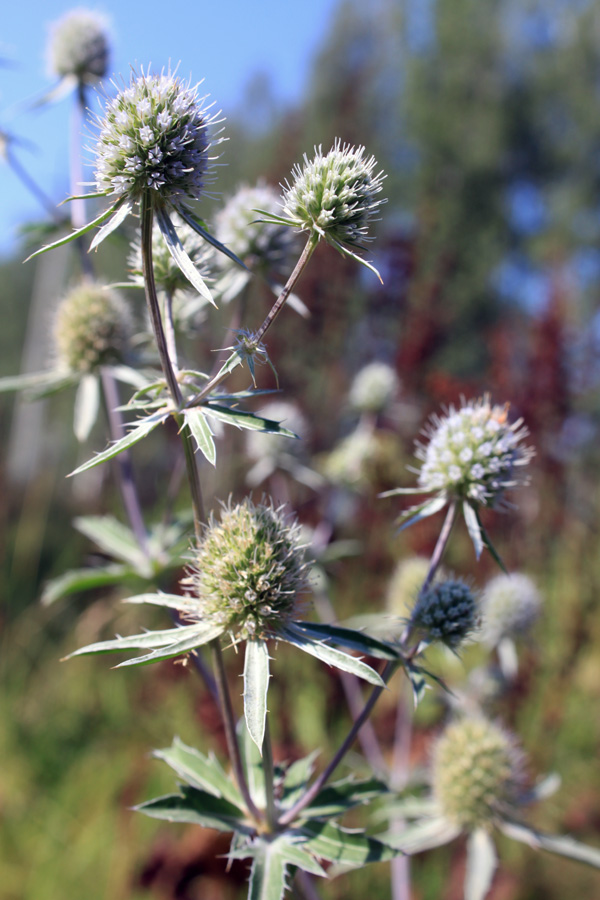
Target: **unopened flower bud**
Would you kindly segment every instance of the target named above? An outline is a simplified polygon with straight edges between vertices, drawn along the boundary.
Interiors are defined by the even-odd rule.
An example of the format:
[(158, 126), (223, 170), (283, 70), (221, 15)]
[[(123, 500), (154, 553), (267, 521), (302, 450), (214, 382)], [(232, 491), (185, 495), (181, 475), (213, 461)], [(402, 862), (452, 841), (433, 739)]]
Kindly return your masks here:
[(109, 49), (109, 42), (107, 21), (104, 16), (86, 9), (75, 9), (65, 15), (51, 26), (51, 32), (48, 47), (48, 66), (51, 74), (61, 77), (74, 76), (80, 81), (95, 81), (105, 76), (108, 67)]
[(411, 616), (410, 623), (412, 627), (422, 632), (429, 641), (439, 641), (454, 650), (478, 627), (479, 619), (477, 600), (472, 590), (465, 582), (458, 580), (446, 580), (431, 586), (419, 595)]
[(58, 307), (54, 327), (54, 335), (57, 354), (61, 364), (71, 372), (87, 373), (95, 371), (103, 365), (122, 361), (128, 350), (132, 327), (132, 318), (128, 307), (122, 297), (113, 290), (108, 290), (99, 283), (86, 281), (75, 287), (67, 294)]

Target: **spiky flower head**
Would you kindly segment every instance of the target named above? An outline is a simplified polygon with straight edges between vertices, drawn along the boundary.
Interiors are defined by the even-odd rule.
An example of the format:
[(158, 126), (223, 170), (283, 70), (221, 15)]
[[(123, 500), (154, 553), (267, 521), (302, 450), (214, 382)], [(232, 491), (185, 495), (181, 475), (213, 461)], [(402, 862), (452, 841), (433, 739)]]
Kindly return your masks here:
[(59, 304), (54, 324), (54, 336), (57, 355), (61, 365), (71, 372), (88, 373), (95, 371), (103, 365), (122, 361), (127, 354), (132, 330), (132, 319), (130, 311), (121, 295), (97, 282), (85, 281), (73, 288)]
[(388, 431), (363, 428), (359, 427), (340, 441), (324, 461), (324, 474), (335, 483), (360, 491), (392, 483), (400, 477), (401, 471), (399, 447), (396, 437)]
[(435, 491), (477, 505), (494, 508), (501, 504), (505, 490), (525, 481), (519, 470), (527, 464), (533, 455), (533, 450), (521, 444), (528, 432), (521, 419), (511, 424), (507, 419), (508, 408), (491, 404), (489, 395), (465, 403), (457, 410), (452, 405), (444, 417), (434, 415), (426, 432), (430, 442), (425, 446), (418, 441), (416, 455), (423, 462), (418, 479), (419, 486), (425, 492)]
[(361, 369), (355, 377), (350, 389), (349, 400), (352, 406), (360, 412), (371, 412), (376, 413), (381, 412), (389, 406), (397, 392), (399, 387), (399, 380), (394, 368), (382, 362), (373, 362)]
[(429, 561), (426, 557), (418, 556), (413, 556), (398, 562), (392, 573), (386, 594), (386, 608), (390, 614), (400, 617), (407, 617), (412, 610), (426, 578), (429, 568)]
[[(258, 221), (260, 217), (256, 210), (260, 209), (273, 214), (281, 214), (280, 193), (262, 181), (254, 186), (242, 185), (217, 214), (215, 218), (215, 232), (218, 239), (224, 244), (253, 271), (271, 273), (275, 276), (287, 276), (293, 256), (297, 247), (297, 237), (288, 227), (274, 222)], [(231, 263), (226, 257), (222, 257), (222, 265), (230, 267)]]
[(517, 748), (513, 738), (500, 727), (482, 716), (459, 718), (447, 727), (436, 743), (433, 754), (432, 783), (434, 795), (446, 818), (455, 825), (469, 832), (481, 827), (490, 828), (499, 816), (518, 805), (523, 786), (523, 755)]
[(542, 603), (541, 595), (532, 580), (523, 573), (499, 574), (490, 580), (484, 588), (481, 600), (482, 610), (482, 640), (490, 646), (496, 646), (504, 637), (516, 638), (529, 631), (539, 615)]
[(93, 11), (81, 8), (72, 10), (52, 24), (47, 51), (49, 72), (60, 77), (73, 76), (82, 82), (93, 82), (105, 76), (107, 71), (110, 46), (107, 21), (105, 17)]
[(304, 548), (300, 543), (300, 526), (296, 523), (287, 521), (282, 508), (266, 502), (256, 505), (248, 497), (242, 503), (223, 507), (219, 521), (212, 517), (195, 555), (194, 568), (189, 582), (198, 601), (198, 614), (202, 619), (222, 626), (238, 640), (250, 638), (265, 638), (292, 619), (298, 610), (298, 597), (306, 588), (306, 564), (304, 560)]
[[(153, 225), (152, 242), (152, 255), (154, 276), (157, 289), (173, 297), (178, 291), (190, 291), (190, 283), (172, 256), (158, 223), (155, 221)], [(185, 252), (205, 282), (210, 283), (214, 280), (215, 258), (215, 249), (176, 214), (172, 214), (172, 220)], [(138, 235), (132, 243), (128, 261), (135, 283), (143, 286), (141, 239)]]
[(411, 626), (424, 634), (428, 640), (441, 642), (454, 651), (479, 626), (478, 600), (469, 585), (460, 580), (447, 579), (431, 586), (419, 594), (410, 619)]
[(193, 87), (172, 74), (151, 75), (142, 73), (139, 77), (132, 75), (129, 87), (125, 87), (106, 107), (104, 117), (99, 120), (100, 132), (96, 148), (96, 182), (98, 190), (136, 202), (149, 189), (157, 192), (153, 197), (176, 207), (187, 198), (194, 200), (201, 198), (210, 168), (210, 149), (209, 127), (216, 119), (203, 104), (206, 98), (198, 98), (198, 85)]
[(376, 172), (377, 163), (373, 156), (367, 157), (363, 145), (357, 148), (336, 139), (332, 149), (323, 156), (322, 147), (316, 147), (313, 159), (304, 154), (304, 166), (296, 165), (292, 172), (292, 183), (286, 182), (283, 198), (283, 219), (299, 229), (313, 233), (318, 238), (322, 238), (340, 250), (372, 268), (365, 260), (355, 254), (351, 249), (363, 249), (366, 241), (371, 239), (368, 233), (369, 224), (378, 211), (383, 199), (379, 198), (384, 177), (383, 172)]
[(275, 464), (284, 454), (301, 456), (306, 447), (306, 442), (309, 432), (309, 426), (305, 416), (296, 404), (283, 401), (273, 401), (260, 409), (257, 414), (262, 417), (279, 423), (296, 434), (301, 440), (291, 440), (287, 437), (258, 431), (248, 431), (246, 437), (246, 447), (249, 458), (253, 461), (259, 461), (267, 458)]

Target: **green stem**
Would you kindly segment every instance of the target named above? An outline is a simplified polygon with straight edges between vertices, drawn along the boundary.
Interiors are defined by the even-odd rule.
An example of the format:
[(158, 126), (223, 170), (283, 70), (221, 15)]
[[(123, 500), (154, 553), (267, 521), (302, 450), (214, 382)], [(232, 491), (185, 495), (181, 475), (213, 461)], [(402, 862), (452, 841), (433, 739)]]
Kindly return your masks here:
[(277, 824), (277, 812), (274, 793), (274, 765), (270, 732), (269, 719), (267, 714), (265, 725), (265, 731), (262, 750), (263, 767), (265, 782), (266, 804), (266, 819), (270, 832), (274, 832)]
[(262, 820), (261, 814), (251, 797), (246, 779), (242, 760), (236, 734), (234, 716), (220, 644), (218, 639), (210, 643), (213, 660), (215, 676), (222, 714), (229, 755), (233, 768), (235, 778), (249, 813), (257, 824)]

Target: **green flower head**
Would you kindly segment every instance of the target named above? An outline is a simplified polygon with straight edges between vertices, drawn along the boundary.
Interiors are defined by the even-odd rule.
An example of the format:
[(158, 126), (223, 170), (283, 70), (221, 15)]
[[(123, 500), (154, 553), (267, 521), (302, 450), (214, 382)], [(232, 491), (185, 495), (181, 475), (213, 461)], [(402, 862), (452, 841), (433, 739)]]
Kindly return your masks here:
[(110, 47), (107, 21), (104, 16), (86, 9), (74, 9), (52, 24), (47, 52), (49, 72), (53, 75), (57, 75), (61, 78), (73, 76), (82, 82), (93, 82), (104, 77), (107, 71)]
[(540, 614), (542, 603), (541, 595), (532, 580), (523, 573), (500, 574), (488, 582), (482, 594), (482, 640), (490, 646), (495, 646), (504, 638), (516, 638), (528, 632)]
[(399, 379), (393, 368), (385, 363), (381, 362), (373, 362), (361, 369), (355, 377), (350, 389), (349, 400), (352, 406), (360, 412), (372, 412), (376, 413), (384, 411), (394, 399), (399, 387)]
[(64, 298), (58, 307), (54, 324), (54, 335), (56, 351), (60, 365), (66, 370), (76, 373), (90, 373), (98, 370), (101, 366), (122, 361), (128, 352), (132, 328), (132, 319), (130, 311), (122, 297), (117, 293), (96, 282), (84, 281), (71, 290)]

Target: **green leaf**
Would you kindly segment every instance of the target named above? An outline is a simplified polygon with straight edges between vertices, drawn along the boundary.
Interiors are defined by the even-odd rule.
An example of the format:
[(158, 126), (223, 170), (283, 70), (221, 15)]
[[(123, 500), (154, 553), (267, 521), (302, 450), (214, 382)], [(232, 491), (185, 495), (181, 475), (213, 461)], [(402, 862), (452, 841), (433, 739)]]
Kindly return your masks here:
[(113, 516), (81, 516), (76, 518), (73, 523), (77, 530), (96, 544), (102, 551), (131, 565), (137, 570), (148, 571), (148, 559), (141, 549), (131, 529), (120, 522)]
[(399, 832), (388, 833), (379, 836), (391, 845), (398, 848), (407, 854), (412, 855), (447, 844), (458, 836), (461, 832), (460, 827), (452, 824), (439, 815), (432, 818), (417, 822), (404, 828)]
[(479, 828), (469, 835), (467, 842), (467, 859), (465, 881), (465, 900), (484, 900), (490, 888), (497, 865), (497, 856), (492, 838), (486, 830)]
[(266, 808), (266, 793), (265, 780), (262, 757), (256, 744), (252, 738), (246, 725), (245, 718), (241, 718), (237, 725), (237, 732), (240, 746), (240, 750), (250, 794), (256, 806), (260, 809)]
[(239, 410), (234, 410), (208, 402), (202, 406), (206, 416), (211, 416), (229, 424), (234, 425), (239, 428), (271, 433), (297, 439), (298, 437), (295, 433), (284, 427), (279, 422), (261, 417), (252, 413)]
[(184, 411), (184, 418), (195, 441), (198, 448), (209, 462), (214, 466), (216, 461), (216, 449), (211, 430), (207, 422), (203, 411), (199, 408), (192, 408)]
[(161, 648), (175, 644), (176, 638), (180, 640), (190, 636), (197, 631), (197, 624), (157, 631), (148, 631), (140, 634), (124, 637), (119, 637), (114, 639), (91, 644), (77, 650), (65, 657), (67, 659), (82, 655), (88, 655), (102, 653), (111, 653), (132, 650)]
[(411, 684), (413, 694), (414, 708), (416, 709), (424, 696), (428, 686), (422, 670), (420, 667), (412, 663), (405, 663), (405, 670)]
[(468, 532), (474, 547), (476, 558), (479, 559), (481, 555), (484, 546), (479, 519), (475, 509), (468, 501), (463, 502), (463, 513)]
[(327, 873), (315, 858), (308, 852), (303, 847), (298, 841), (297, 837), (284, 834), (279, 839), (282, 845), (282, 853), (287, 863), (319, 877), (327, 877)]
[(194, 748), (188, 746), (176, 737), (171, 748), (155, 751), (153, 755), (167, 763), (174, 771), (190, 785), (218, 797), (223, 797), (236, 806), (242, 808), (242, 798), (236, 786), (227, 776), (217, 759), (211, 755), (207, 757)]
[(279, 638), (297, 647), (305, 652), (330, 665), (355, 675), (377, 686), (386, 686), (379, 674), (369, 666), (356, 658), (323, 643), (314, 641), (308, 638), (292, 624), (277, 631)]
[(98, 588), (120, 584), (132, 573), (125, 566), (118, 564), (95, 568), (89, 568), (69, 571), (46, 583), (41, 598), (41, 603), (46, 606), (50, 605), (56, 601), (72, 594)]
[(163, 593), (146, 593), (132, 596), (122, 602), (129, 604), (146, 604), (159, 606), (185, 613), (189, 613), (196, 605), (193, 599), (187, 596)]
[[(197, 623), (192, 626), (189, 636), (182, 637), (174, 643), (155, 650), (149, 654), (119, 663), (116, 668), (151, 664), (185, 654), (219, 637), (223, 632), (223, 626), (203, 623)], [(184, 631), (190, 626), (185, 626), (177, 631)]]
[(163, 207), (157, 205), (155, 209), (158, 224), (170, 254), (179, 268), (198, 293), (216, 307), (216, 304), (209, 289), (184, 248), (170, 217)]
[(388, 787), (382, 782), (373, 778), (365, 781), (354, 781), (350, 779), (326, 786), (306, 809), (304, 814), (313, 818), (340, 816), (347, 810), (358, 805), (366, 804), (389, 793)]
[(244, 716), (249, 733), (262, 756), (262, 750), (264, 738), (267, 712), (267, 696), (269, 681), (269, 655), (266, 641), (250, 639), (246, 642), (244, 672)]
[(0, 392), (9, 392), (23, 390), (27, 391), (39, 388), (46, 388), (50, 390), (54, 390), (73, 383), (75, 379), (73, 375), (56, 371), (33, 373), (27, 373), (19, 375), (0, 378)]
[(280, 804), (283, 809), (291, 808), (304, 792), (306, 788), (314, 770), (314, 763), (320, 751), (316, 750), (306, 756), (292, 763), (285, 772), (283, 780), (283, 787), (282, 796)]
[(502, 560), (492, 544), (488, 535), (481, 522), (479, 514), (475, 509), (475, 513), (479, 527), (481, 536), (483, 543), (490, 553), (495, 561), (504, 573), (508, 574), (507, 570)]
[(111, 215), (117, 211), (124, 201), (120, 199), (88, 224), (64, 237), (50, 244), (43, 247), (36, 251), (27, 258), (25, 262), (41, 254), (66, 244), (77, 238), (82, 236), (94, 228), (107, 220)]
[(269, 842), (260, 839), (252, 848), (253, 861), (249, 885), (248, 900), (281, 900), (285, 892), (286, 886), (286, 861), (282, 851), (281, 840), (276, 840)]
[(74, 434), (81, 443), (87, 439), (98, 415), (100, 396), (100, 387), (98, 378), (95, 374), (87, 373), (82, 378), (76, 392), (74, 408)]
[(399, 526), (398, 531), (401, 531), (420, 521), (437, 513), (447, 505), (447, 498), (443, 495), (437, 496), (411, 508), (401, 515), (397, 521)]
[(591, 866), (595, 868), (600, 868), (600, 848), (593, 847), (579, 842), (569, 836), (553, 835), (546, 834), (519, 823), (507, 820), (501, 820), (499, 824), (500, 829), (509, 837), (528, 845), (536, 849), (542, 849)]
[(391, 645), (378, 640), (363, 633), (352, 629), (326, 624), (321, 624), (296, 621), (293, 625), (302, 631), (307, 636), (316, 640), (327, 641), (365, 654), (374, 657), (386, 659), (398, 659), (399, 655), (397, 650)]
[(334, 823), (311, 820), (302, 824), (298, 831), (308, 839), (301, 845), (316, 856), (330, 861), (356, 867), (369, 863), (389, 860), (398, 855), (398, 851), (376, 839), (367, 836), (361, 832), (346, 830)]
[(131, 202), (125, 202), (117, 209), (114, 215), (106, 224), (101, 227), (94, 237), (90, 244), (89, 250), (95, 250), (99, 244), (121, 225), (128, 215), (132, 213), (133, 205)]
[(122, 452), (133, 446), (149, 434), (159, 424), (165, 421), (171, 413), (164, 408), (143, 419), (123, 438), (113, 443), (104, 451), (98, 454), (72, 472), (68, 477), (72, 477), (113, 458)]
[(199, 219), (193, 215), (190, 210), (183, 206), (177, 206), (177, 211), (187, 224), (191, 227), (202, 237), (213, 246), (243, 268), (247, 270), (247, 268), (241, 259), (239, 259), (236, 255), (205, 229)]
[(167, 795), (138, 805), (134, 809), (148, 816), (173, 822), (195, 824), (225, 832), (234, 831), (245, 834), (252, 834), (254, 830), (245, 820), (242, 812), (234, 805), (225, 799), (196, 788), (183, 786), (180, 794)]

